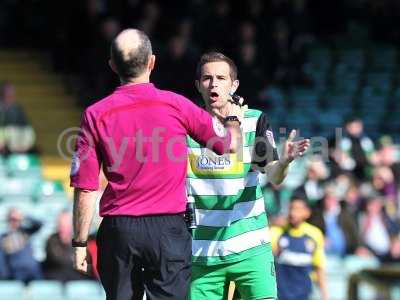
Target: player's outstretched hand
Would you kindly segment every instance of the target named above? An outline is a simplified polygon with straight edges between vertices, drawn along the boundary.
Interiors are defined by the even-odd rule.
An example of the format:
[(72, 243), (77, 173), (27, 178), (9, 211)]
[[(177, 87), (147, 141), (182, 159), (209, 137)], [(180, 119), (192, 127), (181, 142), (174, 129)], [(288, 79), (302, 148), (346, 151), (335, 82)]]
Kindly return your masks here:
[(297, 141), (293, 141), (297, 134), (297, 130), (292, 130), (289, 135), (288, 139), (285, 142), (283, 146), (281, 158), (281, 161), (286, 164), (291, 162), (295, 159), (302, 156), (306, 152), (310, 145), (310, 140), (308, 139), (304, 139)]

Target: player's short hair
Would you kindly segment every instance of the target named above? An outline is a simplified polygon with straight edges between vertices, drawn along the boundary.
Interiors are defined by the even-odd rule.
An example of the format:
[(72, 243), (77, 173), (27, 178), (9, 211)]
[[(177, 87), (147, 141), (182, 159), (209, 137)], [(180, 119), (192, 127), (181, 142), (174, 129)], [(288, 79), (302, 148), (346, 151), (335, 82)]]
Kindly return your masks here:
[(147, 35), (142, 31), (136, 29), (138, 36), (138, 46), (133, 49), (126, 55), (120, 47), (115, 38), (111, 44), (110, 51), (111, 58), (116, 68), (116, 70), (121, 79), (125, 80), (137, 77), (143, 73), (148, 63), (149, 58), (152, 53), (152, 46), (150, 41)]
[(202, 55), (197, 65), (196, 72), (196, 79), (199, 80), (201, 76), (201, 67), (207, 63), (214, 62), (225, 62), (229, 65), (230, 69), (230, 76), (233, 81), (238, 79), (237, 78), (237, 69), (236, 65), (233, 60), (228, 57), (222, 53), (213, 51), (214, 52), (208, 52)]
[(303, 202), (304, 205), (308, 208), (310, 208), (310, 204), (305, 193), (300, 192), (296, 192), (292, 197), (291, 196), (290, 203), (297, 201)]

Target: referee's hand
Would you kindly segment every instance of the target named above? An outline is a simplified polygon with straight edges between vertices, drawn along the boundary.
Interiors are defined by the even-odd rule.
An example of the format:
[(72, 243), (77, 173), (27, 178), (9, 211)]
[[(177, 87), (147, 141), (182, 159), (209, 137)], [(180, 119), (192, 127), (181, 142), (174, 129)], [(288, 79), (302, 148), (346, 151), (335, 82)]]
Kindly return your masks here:
[(77, 271), (88, 276), (93, 274), (92, 264), (90, 256), (87, 250), (87, 247), (74, 247), (73, 260), (73, 268)]

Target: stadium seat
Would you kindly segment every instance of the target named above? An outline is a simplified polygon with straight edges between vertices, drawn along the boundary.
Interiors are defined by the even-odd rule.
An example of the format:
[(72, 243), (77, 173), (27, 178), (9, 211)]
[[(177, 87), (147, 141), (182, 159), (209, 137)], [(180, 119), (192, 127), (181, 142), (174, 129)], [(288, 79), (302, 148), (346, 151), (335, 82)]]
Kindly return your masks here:
[(343, 274), (343, 260), (341, 257), (332, 255), (328, 255), (326, 258), (326, 270), (327, 276), (330, 276), (331, 274), (336, 275)]
[(378, 46), (373, 47), (370, 52), (370, 68), (377, 70), (392, 70), (397, 67), (398, 57), (397, 49), (391, 46), (378, 45)]
[(81, 299), (90, 300), (105, 300), (104, 295), (101, 290), (101, 287), (99, 283), (94, 281), (89, 281), (79, 280), (77, 281), (70, 281), (65, 284), (65, 290), (66, 300), (83, 300)]
[(336, 300), (343, 300), (347, 299), (347, 285), (348, 287), (347, 278), (348, 277), (338, 274), (334, 275), (331, 275), (327, 277), (327, 287), (330, 295), (329, 299)]
[(28, 289), (29, 300), (43, 300), (47, 299), (56, 300), (62, 300), (64, 299), (63, 292), (63, 286), (61, 282), (49, 280), (36, 280), (38, 281), (33, 281), (29, 284)]
[(377, 293), (375, 289), (370, 285), (366, 283), (361, 283), (358, 288), (359, 296), (360, 299), (367, 300), (373, 300), (377, 299)]
[(33, 177), (31, 176), (42, 177), (41, 165), (38, 156), (29, 154), (11, 154), (6, 161), (6, 167), (9, 174), (14, 177)]
[(332, 63), (332, 54), (330, 48), (318, 47), (313, 46), (308, 53), (307, 61), (313, 64), (314, 68), (318, 68), (320, 70), (327, 70), (331, 67)]
[(388, 72), (372, 72), (367, 74), (366, 79), (366, 83), (365, 81), (366, 86), (368, 86), (372, 87), (375, 93), (380, 93), (386, 95), (390, 90), (392, 86), (392, 74)]
[(0, 281), (0, 299), (3, 300), (24, 300), (24, 284), (21, 282), (17, 281), (13, 281), (3, 280), (5, 281)]
[(354, 255), (351, 255), (344, 258), (344, 265), (345, 271), (346, 269), (348, 273), (354, 273), (366, 268), (375, 268), (379, 266), (379, 260), (375, 257), (362, 257)]
[(0, 197), (5, 195), (22, 196), (26, 196), (33, 197), (37, 188), (38, 184), (41, 182), (41, 178), (36, 176), (31, 176), (27, 177), (21, 177), (5, 178), (4, 187), (2, 183), (1, 193)]
[(394, 286), (391, 291), (391, 298), (394, 299), (400, 299), (400, 287), (398, 286)]
[(337, 52), (337, 54), (339, 63), (343, 63), (359, 70), (360, 70), (364, 67), (365, 61), (365, 54), (364, 50), (359, 48), (349, 49), (342, 49)]
[(65, 193), (64, 188), (61, 181), (57, 181), (43, 180), (37, 190), (37, 197), (42, 197), (40, 196), (49, 197), (59, 194), (63, 194)]

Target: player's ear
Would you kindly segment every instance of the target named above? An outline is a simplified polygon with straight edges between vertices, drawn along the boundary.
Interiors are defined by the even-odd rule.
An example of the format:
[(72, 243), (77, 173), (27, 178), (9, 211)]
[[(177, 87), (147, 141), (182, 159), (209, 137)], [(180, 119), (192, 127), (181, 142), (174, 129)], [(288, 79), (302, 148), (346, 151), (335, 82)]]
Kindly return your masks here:
[(156, 59), (155, 55), (152, 55), (149, 57), (148, 68), (151, 72), (154, 68)]
[(237, 79), (233, 81), (231, 89), (231, 94), (234, 94), (238, 88), (239, 86), (239, 80)]
[(200, 93), (200, 84), (199, 80), (195, 80), (195, 86), (198, 92)]
[(310, 208), (308, 206), (306, 207), (305, 216), (305, 220), (307, 220), (311, 217), (311, 213), (312, 213)]
[(116, 67), (113, 61), (111, 60), (113, 59), (109, 59), (108, 62), (108, 63), (110, 67), (114, 73), (118, 74)]

